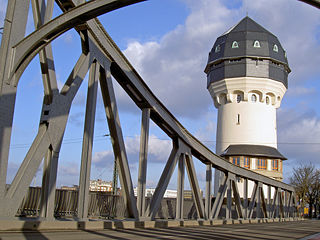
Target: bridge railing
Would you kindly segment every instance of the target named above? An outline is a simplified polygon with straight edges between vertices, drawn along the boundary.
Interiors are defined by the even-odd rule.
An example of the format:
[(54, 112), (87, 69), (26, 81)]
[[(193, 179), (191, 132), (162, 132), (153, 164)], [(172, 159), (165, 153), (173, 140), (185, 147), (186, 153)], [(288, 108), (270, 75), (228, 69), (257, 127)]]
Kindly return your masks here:
[[(88, 217), (99, 219), (126, 219), (128, 215), (122, 196), (117, 195), (113, 196), (110, 192), (91, 192), (90, 190), (89, 196)], [(78, 205), (78, 190), (73, 190), (57, 189), (55, 196), (55, 205), (54, 216), (58, 219), (69, 219), (76, 218), (78, 213), (77, 207)], [(27, 194), (23, 200), (16, 214), (16, 217), (33, 217), (31, 218), (40, 217), (40, 213), (41, 187), (30, 187)], [(159, 210), (154, 219), (176, 219), (176, 209), (177, 203), (176, 198), (163, 198), (160, 205)], [(183, 219), (194, 220), (198, 218), (197, 212), (193, 198), (188, 197), (183, 200), (184, 207), (183, 210)], [(223, 202), (221, 210), (217, 219), (225, 219), (227, 203), (226, 197)], [(233, 219), (237, 218), (237, 212), (234, 205), (231, 212), (231, 216)], [(146, 206), (149, 206), (152, 198), (147, 196), (146, 201)], [(257, 213), (254, 210), (253, 214), (253, 218), (256, 218)], [(210, 202), (214, 203), (215, 199), (213, 196)], [(203, 203), (205, 200), (203, 197)], [(248, 200), (250, 204), (250, 199), (248, 199)]]

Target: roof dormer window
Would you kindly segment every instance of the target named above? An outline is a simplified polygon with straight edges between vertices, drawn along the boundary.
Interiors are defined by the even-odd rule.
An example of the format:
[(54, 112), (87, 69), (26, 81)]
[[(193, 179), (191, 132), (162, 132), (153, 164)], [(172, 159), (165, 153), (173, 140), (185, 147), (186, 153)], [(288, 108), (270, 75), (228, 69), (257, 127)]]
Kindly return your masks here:
[(237, 41), (233, 41), (232, 46), (232, 48), (239, 48), (238, 42)]
[(215, 48), (215, 53), (221, 52), (220, 51), (220, 45), (217, 45)]
[(274, 43), (273, 50), (273, 51), (278, 53), (278, 46), (275, 44)]
[(256, 48), (260, 48), (261, 46), (260, 47), (260, 42), (257, 40), (255, 40), (253, 45), (255, 49)]

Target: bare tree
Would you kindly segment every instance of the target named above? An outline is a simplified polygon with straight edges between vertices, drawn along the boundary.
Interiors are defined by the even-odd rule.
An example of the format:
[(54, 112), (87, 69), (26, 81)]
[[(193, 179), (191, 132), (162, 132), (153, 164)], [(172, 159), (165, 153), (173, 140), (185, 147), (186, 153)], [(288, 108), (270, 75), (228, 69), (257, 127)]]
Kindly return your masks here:
[(320, 171), (315, 169), (314, 165), (310, 164), (305, 164), (293, 169), (293, 174), (290, 179), (290, 183), (295, 187), (296, 193), (298, 195), (301, 208), (304, 209), (307, 202), (309, 205), (309, 216), (311, 219), (313, 211), (313, 207), (315, 207), (316, 213), (319, 209), (320, 181)]
[(316, 170), (315, 177), (313, 185), (314, 196), (314, 200), (315, 216), (313, 217), (318, 217), (316, 216), (320, 215), (320, 170)]

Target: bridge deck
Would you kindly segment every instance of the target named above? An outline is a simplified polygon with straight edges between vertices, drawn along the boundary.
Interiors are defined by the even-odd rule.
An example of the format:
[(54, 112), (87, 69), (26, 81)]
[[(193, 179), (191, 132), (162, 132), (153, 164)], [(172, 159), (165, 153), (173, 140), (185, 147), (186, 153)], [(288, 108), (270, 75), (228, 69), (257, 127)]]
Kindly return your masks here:
[(9, 239), (13, 240), (20, 239), (65, 239), (69, 240), (76, 239), (120, 239), (124, 240), (135, 239), (190, 239), (242, 239), (261, 239), (270, 240), (275, 239), (279, 240), (286, 239), (320, 239), (320, 220), (308, 220), (307, 221), (272, 223), (250, 224), (239, 224), (212, 226), (177, 227), (169, 228), (144, 228), (108, 230), (95, 231), (91, 230), (61, 231), (44, 231), (32, 232), (28, 231), (24, 232), (0, 232), (0, 239), (3, 240)]

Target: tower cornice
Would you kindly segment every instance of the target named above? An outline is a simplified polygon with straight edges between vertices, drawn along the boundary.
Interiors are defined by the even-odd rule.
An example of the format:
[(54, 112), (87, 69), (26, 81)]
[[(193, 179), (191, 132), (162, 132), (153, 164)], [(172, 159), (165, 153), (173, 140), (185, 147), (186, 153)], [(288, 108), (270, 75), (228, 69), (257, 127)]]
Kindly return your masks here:
[[(208, 89), (214, 101), (214, 104), (216, 108), (223, 104), (232, 103), (237, 101), (237, 97), (240, 93), (241, 97), (241, 101), (248, 102), (250, 94), (254, 94), (258, 95), (258, 101), (262, 103), (269, 104), (275, 108), (279, 108), (283, 97), (287, 89), (283, 84), (283, 83), (266, 78), (244, 77), (237, 78), (232, 78), (224, 79), (220, 81), (212, 83), (209, 85)], [(270, 102), (267, 103), (267, 97), (269, 97)]]

